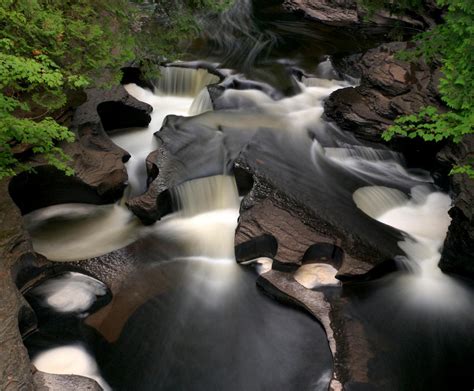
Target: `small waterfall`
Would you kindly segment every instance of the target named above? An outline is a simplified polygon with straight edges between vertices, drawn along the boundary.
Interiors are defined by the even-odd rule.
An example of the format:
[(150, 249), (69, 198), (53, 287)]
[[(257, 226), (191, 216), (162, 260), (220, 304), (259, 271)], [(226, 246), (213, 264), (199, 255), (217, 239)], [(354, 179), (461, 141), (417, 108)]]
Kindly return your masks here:
[(402, 192), (396, 189), (380, 186), (366, 186), (358, 189), (353, 195), (353, 199), (357, 207), (365, 213), (376, 220), (386, 212), (390, 210), (401, 206), (408, 202), (408, 197)]
[(213, 110), (213, 106), (211, 98), (207, 88), (203, 88), (193, 101), (193, 102), (189, 110), (189, 114), (192, 116), (198, 115)]
[(216, 210), (229, 209), (234, 209), (239, 207), (239, 202), (238, 193), (235, 180), (233, 176), (221, 175), (192, 180), (178, 186), (173, 190), (172, 195), (173, 202), (176, 208), (182, 216), (189, 217)]
[(211, 84), (219, 83), (220, 79), (217, 76), (210, 73), (207, 70), (199, 68), (198, 69), (173, 66), (167, 67), (160, 67), (160, 77), (156, 84), (156, 93), (159, 95), (168, 95), (184, 97), (185, 96), (194, 97), (198, 95), (202, 89)]
[(211, 177), (196, 179), (185, 183), (172, 190), (172, 197), (175, 207), (179, 211), (158, 225), (155, 231), (159, 236), (173, 242), (178, 242), (188, 256), (201, 257), (222, 260), (234, 260), (234, 235), (239, 213), (239, 198), (234, 176), (219, 175)]

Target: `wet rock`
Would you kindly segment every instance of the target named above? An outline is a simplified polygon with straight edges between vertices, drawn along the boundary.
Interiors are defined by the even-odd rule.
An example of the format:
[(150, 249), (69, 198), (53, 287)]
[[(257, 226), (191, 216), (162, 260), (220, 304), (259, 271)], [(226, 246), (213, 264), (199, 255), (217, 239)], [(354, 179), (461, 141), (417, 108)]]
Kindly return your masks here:
[[(338, 270), (338, 278), (342, 280), (360, 277), (379, 265), (402, 253), (397, 244), (399, 233), (373, 220), (367, 220), (357, 208), (353, 208), (352, 192), (363, 185), (357, 179), (346, 175), (344, 171), (331, 172), (331, 166), (314, 166), (308, 155), (294, 153), (287, 149), (290, 142), (276, 142), (271, 132), (266, 132), (262, 130), (250, 141), (235, 163), (237, 167), (248, 171), (254, 177), (254, 186), (248, 195), (242, 201), (239, 220), (235, 240), (237, 262), (243, 262), (260, 256), (273, 257), (275, 268), (285, 269), (281, 265), (300, 265), (313, 259), (336, 266)], [(332, 186), (329, 178), (341, 175), (345, 178), (339, 178), (347, 187), (341, 194)], [(267, 237), (276, 240), (277, 246), (270, 246), (264, 240), (257, 244), (258, 239)], [(339, 199), (338, 207), (331, 206), (335, 198)], [(325, 173), (324, 180), (319, 176), (321, 172)], [(300, 172), (307, 172), (306, 176), (299, 175)], [(313, 165), (315, 171), (310, 170)]]
[[(442, 256), (439, 266), (443, 271), (468, 276), (474, 279), (474, 179), (470, 179), (466, 174), (457, 174), (450, 177), (450, 181), (451, 195), (453, 199), (453, 205), (449, 212), (452, 219), (444, 245)], [(439, 153), (438, 158), (443, 164), (449, 167), (453, 165), (463, 165), (473, 161), (474, 157), (474, 135), (468, 135), (458, 144), (448, 146)]]
[(37, 371), (34, 375), (34, 382), (35, 390), (40, 391), (75, 391), (79, 390), (83, 391), (101, 391), (102, 389), (96, 381), (86, 377), (75, 375), (56, 375)]
[[(359, 137), (368, 141), (381, 142), (381, 133), (389, 127), (397, 116), (412, 114), (427, 106), (441, 107), (440, 95), (437, 88), (440, 75), (439, 69), (432, 69), (421, 60), (414, 63), (408, 63), (395, 58), (396, 53), (408, 49), (408, 44), (404, 42), (391, 42), (370, 50), (359, 59), (353, 58), (350, 63), (358, 70), (361, 78), (359, 86), (340, 89), (331, 94), (325, 103), (325, 112), (326, 116), (337, 123), (342, 129), (353, 131)], [(342, 71), (349, 65), (345, 64)]]

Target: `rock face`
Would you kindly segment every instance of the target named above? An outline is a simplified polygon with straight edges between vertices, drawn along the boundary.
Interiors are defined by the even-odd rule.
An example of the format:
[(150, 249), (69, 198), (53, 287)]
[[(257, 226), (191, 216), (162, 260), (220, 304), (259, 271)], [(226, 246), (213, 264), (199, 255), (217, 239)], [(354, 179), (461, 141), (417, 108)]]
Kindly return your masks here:
[(441, 103), (437, 87), (440, 75), (439, 69), (432, 69), (421, 61), (412, 64), (395, 59), (395, 54), (408, 48), (408, 44), (404, 42), (391, 42), (370, 50), (360, 57), (351, 57), (348, 62), (341, 64), (335, 63), (343, 72), (350, 68), (357, 71), (360, 76), (360, 85), (338, 90), (331, 94), (325, 104), (325, 114), (343, 129), (353, 131), (359, 137), (369, 141), (380, 142), (381, 133), (391, 125), (397, 116), (414, 113), (429, 105), (440, 107)]
[(27, 390), (34, 390), (32, 370), (26, 349), (23, 345), (18, 324), (22, 322), (22, 314), (27, 314), (29, 307), (16, 288), (13, 280), (12, 269), (19, 258), (35, 257), (28, 236), (22, 227), (21, 214), (8, 195), (6, 180), (0, 182), (0, 290), (1, 294), (0, 307), (0, 389), (6, 391)]
[[(474, 278), (474, 179), (470, 179), (466, 174), (457, 174), (450, 177), (451, 193), (453, 200), (453, 206), (449, 212), (452, 219), (444, 245), (442, 256), (439, 266), (444, 271), (458, 274)], [(449, 166), (454, 165), (462, 165), (467, 164), (474, 159), (474, 135), (468, 135), (458, 144), (448, 146), (439, 153), (438, 158), (441, 162)]]
[(152, 110), (150, 106), (131, 97), (121, 85), (106, 91), (97, 89), (91, 89), (87, 91), (87, 101), (76, 109), (70, 129), (76, 134), (76, 142), (63, 144), (63, 150), (72, 157), (73, 167), (75, 174), (69, 177), (56, 169), (38, 162), (36, 173), (22, 173), (11, 181), (9, 190), (13, 198), (24, 214), (39, 208), (60, 203), (75, 202), (80, 202), (100, 204), (112, 202), (120, 198), (126, 185), (128, 178), (124, 163), (129, 159), (130, 155), (111, 141), (106, 132), (119, 128), (147, 126), (151, 119), (150, 114)]
[(355, 0), (285, 0), (284, 5), (289, 10), (303, 13), (304, 16), (321, 23), (333, 26), (356, 27), (363, 25), (375, 24), (381, 26), (389, 26), (397, 22), (402, 26), (417, 28), (422, 28), (427, 25), (433, 23), (430, 17), (424, 15), (398, 16), (384, 10), (378, 10), (372, 16)]

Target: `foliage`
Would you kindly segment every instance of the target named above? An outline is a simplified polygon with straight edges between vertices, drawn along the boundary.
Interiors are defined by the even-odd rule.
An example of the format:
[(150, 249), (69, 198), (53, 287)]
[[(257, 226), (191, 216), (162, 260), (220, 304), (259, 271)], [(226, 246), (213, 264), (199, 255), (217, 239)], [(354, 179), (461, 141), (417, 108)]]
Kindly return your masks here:
[(173, 58), (179, 50), (177, 42), (198, 32), (195, 13), (206, 9), (217, 10), (228, 1), (192, 0), (163, 0), (160, 4), (168, 5), (157, 20), (126, 0), (2, 0), (0, 7), (0, 179), (31, 168), (29, 164), (21, 160), (19, 151), (42, 155), (43, 160), (72, 175), (67, 157), (58, 146), (58, 142), (74, 140), (74, 135), (56, 121), (60, 116), (75, 92), (91, 84), (106, 86), (119, 81), (121, 76), (120, 68), (128, 61), (136, 59), (141, 60), (151, 57)]
[[(411, 137), (420, 137), (428, 141), (440, 141), (444, 139), (449, 139), (458, 142), (466, 135), (474, 132), (474, 9), (471, 2), (466, 0), (437, 0), (437, 4), (444, 9), (444, 22), (427, 31), (420, 34), (415, 37), (417, 44), (415, 48), (405, 53), (401, 57), (406, 60), (410, 60), (422, 57), (428, 63), (441, 64), (442, 77), (439, 86), (441, 97), (448, 109), (446, 112), (438, 112), (436, 108), (432, 107), (423, 108), (419, 113), (398, 118), (393, 126), (388, 129), (383, 135), (384, 139), (389, 140), (396, 134)], [(423, 4), (423, 0), (404, 0), (400, 2), (388, 2), (381, 0), (363, 0), (363, 3), (371, 9), (386, 6), (394, 12), (402, 12), (420, 9)], [(454, 168), (453, 173), (470, 173), (466, 168)]]
[(123, 62), (133, 57), (133, 39), (121, 30), (130, 23), (125, 11), (128, 3), (124, 0), (77, 0), (73, 2), (61, 0), (3, 0), (0, 8), (0, 179), (31, 167), (27, 163), (19, 161), (15, 150), (28, 150), (35, 154), (41, 154), (45, 161), (71, 174), (67, 157), (57, 145), (58, 141), (74, 141), (74, 135), (53, 119), (66, 104), (72, 91), (85, 87), (94, 79), (101, 78), (103, 82), (115, 80), (119, 77), (118, 71)]

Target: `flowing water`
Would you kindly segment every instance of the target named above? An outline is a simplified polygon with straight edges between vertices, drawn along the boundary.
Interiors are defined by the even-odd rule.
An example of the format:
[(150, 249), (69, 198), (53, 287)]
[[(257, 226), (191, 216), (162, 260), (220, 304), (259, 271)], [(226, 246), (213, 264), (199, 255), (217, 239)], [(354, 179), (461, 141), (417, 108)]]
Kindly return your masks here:
[[(24, 218), (36, 251), (57, 262), (99, 257), (115, 250), (133, 259), (134, 268), (112, 295), (96, 280), (74, 273), (53, 277), (26, 294), (39, 316), (40, 330), (25, 340), (35, 364), (41, 370), (57, 373), (78, 373), (98, 380), (106, 390), (326, 390), (332, 375), (332, 362), (326, 338), (318, 323), (301, 311), (276, 303), (256, 289), (257, 275), (271, 269), (271, 259), (257, 258), (255, 270), (234, 263), (234, 235), (239, 215), (240, 200), (230, 164), (243, 149), (252, 151), (264, 167), (272, 163), (272, 172), (279, 172), (273, 181), (311, 203), (324, 206), (321, 213), (341, 226), (387, 246), (393, 241), (400, 270), (378, 280), (343, 289), (350, 298), (346, 313), (361, 320), (381, 351), (373, 370), (387, 381), (386, 390), (444, 389), (451, 379), (449, 371), (469, 385), (472, 379), (465, 375), (474, 342), (468, 330), (474, 326), (472, 311), (472, 289), (468, 284), (443, 274), (437, 266), (449, 222), (450, 198), (436, 186), (428, 172), (407, 167), (400, 155), (387, 149), (368, 147), (323, 119), (323, 101), (333, 91), (358, 83), (355, 79), (338, 75), (325, 55), (333, 53), (345, 37), (324, 30), (317, 53), (300, 59), (288, 46), (290, 35), (306, 42), (315, 32), (285, 16), (280, 22), (267, 16), (257, 17), (250, 1), (244, 1), (207, 26), (208, 60), (218, 60), (230, 69), (222, 85), (232, 83), (246, 88), (228, 88), (212, 102), (207, 87), (222, 80), (207, 70), (180, 64), (163, 67), (153, 92), (131, 83), (125, 86), (130, 95), (153, 106), (152, 121), (146, 129), (120, 129), (110, 138), (133, 156), (127, 164), (130, 197), (146, 191), (145, 158), (157, 147), (155, 133), (162, 131), (165, 137), (191, 137), (184, 147), (192, 151), (180, 161), (186, 180), (170, 190), (174, 211), (152, 226), (143, 226), (121, 202), (103, 206), (72, 204), (54, 206), (32, 212)], [(333, 267), (308, 265), (295, 274), (295, 280), (309, 289), (318, 288), (313, 275), (324, 276), (324, 283), (342, 292)], [(287, 64), (310, 67), (298, 78)], [(173, 132), (162, 126), (167, 115), (175, 115)], [(290, 60), (278, 57), (286, 49)], [(215, 138), (204, 138), (205, 134), (219, 135)], [(204, 55), (202, 50), (195, 50), (195, 55)]]

